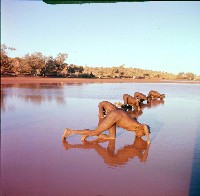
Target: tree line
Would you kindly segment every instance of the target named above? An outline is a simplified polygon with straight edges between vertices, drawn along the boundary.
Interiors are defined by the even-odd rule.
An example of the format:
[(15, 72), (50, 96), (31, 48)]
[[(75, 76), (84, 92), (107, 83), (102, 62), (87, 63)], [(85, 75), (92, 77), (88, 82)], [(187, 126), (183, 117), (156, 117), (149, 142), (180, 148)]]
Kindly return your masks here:
[(197, 76), (190, 72), (186, 73), (182, 72), (176, 75), (171, 73), (149, 70), (145, 70), (138, 68), (125, 68), (125, 65), (115, 66), (110, 68), (100, 67), (96, 67), (80, 66), (73, 64), (67, 64), (66, 61), (69, 55), (65, 53), (60, 53), (54, 58), (51, 56), (45, 56), (40, 52), (36, 52), (32, 54), (25, 54), (22, 58), (18, 57), (12, 58), (8, 56), (8, 50), (12, 51), (16, 48), (7, 47), (4, 43), (1, 47), (1, 76), (24, 76), (47, 77), (70, 77), (93, 78), (125, 78), (148, 79), (153, 79), (151, 78), (158, 79), (187, 79), (189, 80), (200, 79), (200, 76)]
[(76, 66), (72, 64), (69, 65), (65, 62), (68, 57), (68, 54), (64, 53), (60, 53), (54, 58), (51, 56), (45, 56), (40, 52), (36, 52), (32, 54), (27, 54), (21, 58), (17, 57), (11, 59), (8, 55), (8, 50), (15, 50), (15, 48), (7, 47), (4, 43), (1, 47), (1, 75), (7, 76), (6, 75), (12, 76), (10, 75), (17, 76), (34, 76), (55, 77), (65, 77), (73, 75), (77, 71), (80, 75), (83, 71), (83, 66)]

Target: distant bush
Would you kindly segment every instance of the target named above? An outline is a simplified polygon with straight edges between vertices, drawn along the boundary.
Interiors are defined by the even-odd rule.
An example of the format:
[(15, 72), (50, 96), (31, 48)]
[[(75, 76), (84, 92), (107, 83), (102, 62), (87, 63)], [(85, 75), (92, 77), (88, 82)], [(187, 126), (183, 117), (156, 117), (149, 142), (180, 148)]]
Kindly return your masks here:
[(79, 74), (78, 77), (81, 78), (95, 78), (95, 74), (94, 76), (91, 72), (91, 74), (85, 73), (83, 74)]
[(194, 80), (195, 76), (193, 73), (189, 72), (188, 73), (180, 72), (176, 77), (177, 79), (181, 79)]

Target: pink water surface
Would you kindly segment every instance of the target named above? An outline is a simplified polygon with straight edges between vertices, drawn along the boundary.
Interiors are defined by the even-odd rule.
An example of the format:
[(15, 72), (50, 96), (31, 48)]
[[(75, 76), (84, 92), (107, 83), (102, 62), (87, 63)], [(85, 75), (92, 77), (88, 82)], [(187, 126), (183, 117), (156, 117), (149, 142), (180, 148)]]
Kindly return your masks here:
[[(143, 114), (139, 117), (138, 121), (150, 125), (151, 129), (151, 143), (148, 149), (145, 136), (142, 140), (135, 139), (134, 133), (127, 132), (119, 128), (117, 130), (117, 137), (115, 141), (99, 141), (92, 138), (85, 142), (81, 142), (81, 137), (77, 135), (69, 137), (66, 142), (61, 142), (61, 137), (65, 128), (83, 129), (85, 128), (94, 129), (98, 122), (98, 103), (102, 100), (108, 100), (112, 102), (120, 101), (122, 93), (129, 93), (127, 90), (132, 88), (131, 84), (121, 85), (114, 96), (110, 98), (101, 96), (93, 97), (98, 86), (100, 92), (103, 89), (112, 94), (111, 86), (106, 84), (102, 85), (86, 84), (88, 85), (73, 85), (69, 86), (63, 85), (43, 86), (45, 85), (15, 87), (11, 86), (2, 88), (1, 111), (2, 122), (1, 123), (1, 187), (2, 195), (12, 196), (53, 195), (59, 196), (66, 195), (178, 195), (182, 196), (189, 195), (192, 168), (193, 154), (195, 143), (196, 132), (199, 125), (198, 117), (199, 109), (198, 103), (199, 99), (198, 95), (193, 99), (182, 96), (190, 86), (182, 87), (172, 85), (160, 86), (153, 86), (147, 83), (143, 91), (147, 91), (153, 87), (162, 89), (167, 96), (163, 104), (159, 104), (143, 110)], [(177, 89), (177, 94), (174, 93), (174, 88)], [(199, 90), (199, 86), (192, 86)], [(140, 88), (140, 85), (134, 88)]]

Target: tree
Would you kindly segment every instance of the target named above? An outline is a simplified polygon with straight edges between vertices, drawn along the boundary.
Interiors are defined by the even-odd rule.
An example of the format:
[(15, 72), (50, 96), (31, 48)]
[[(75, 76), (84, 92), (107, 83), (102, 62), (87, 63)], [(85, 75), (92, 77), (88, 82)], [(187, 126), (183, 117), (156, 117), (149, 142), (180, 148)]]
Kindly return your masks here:
[(56, 58), (51, 57), (53, 56), (43, 57), (43, 58), (45, 62), (44, 65), (41, 70), (41, 74), (44, 76), (66, 76), (68, 71), (67, 68), (67, 63), (65, 63), (65, 61), (68, 56), (67, 54), (63, 53), (59, 53)]
[(176, 78), (179, 79), (183, 79), (194, 80), (195, 75), (191, 72), (186, 73), (182, 72), (180, 72), (177, 76)]
[(23, 72), (23, 68), (22, 64), (23, 66), (21, 59), (18, 57), (16, 57), (12, 59), (13, 70), (16, 76)]
[(180, 72), (179, 74), (178, 72), (177, 79), (184, 79), (185, 75), (185, 73), (184, 72)]
[(191, 72), (190, 72), (186, 73), (186, 75), (187, 79), (192, 80), (194, 80), (194, 76), (196, 76)]
[(59, 53), (55, 59), (54, 61), (55, 63), (56, 74), (57, 76), (61, 75), (61, 71), (64, 69), (67, 64), (63, 62), (65, 62), (65, 61), (68, 56), (68, 54), (64, 53)]
[(2, 45), (1, 46), (1, 75), (5, 75), (9, 74), (14, 73), (13, 68), (12, 60), (9, 56), (8, 58), (7, 51), (8, 50), (17, 50), (14, 48), (8, 47), (4, 44)]
[(36, 76), (41, 73), (42, 68), (45, 67), (45, 59), (42, 54), (41, 52), (37, 52), (30, 55), (28, 54), (25, 55), (23, 59), (26, 67), (26, 70), (28, 70), (32, 76), (33, 75)]
[(84, 70), (83, 66), (77, 66), (77, 71), (80, 73), (78, 74), (82, 74)]
[(46, 62), (44, 68), (42, 70), (42, 74), (45, 76), (51, 75), (55, 75), (56, 73), (55, 62), (52, 56), (50, 56), (46, 58)]
[(59, 53), (55, 59), (56, 64), (63, 65), (65, 61), (68, 57), (68, 54), (64, 53)]
[(68, 72), (71, 74), (69, 75), (73, 75), (75, 72), (75, 65), (74, 64), (70, 64), (68, 67)]
[(90, 78), (94, 78), (95, 76), (91, 71), (90, 76)]

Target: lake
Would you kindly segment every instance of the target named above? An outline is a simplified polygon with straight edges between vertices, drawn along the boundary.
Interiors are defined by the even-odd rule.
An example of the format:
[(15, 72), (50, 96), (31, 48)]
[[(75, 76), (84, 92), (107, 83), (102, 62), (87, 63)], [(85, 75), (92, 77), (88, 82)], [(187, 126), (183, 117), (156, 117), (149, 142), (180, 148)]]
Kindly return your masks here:
[[(79, 195), (93, 196), (98, 195), (142, 195), (176, 195), (180, 196), (195, 195), (200, 195), (200, 88), (200, 84), (150, 83), (106, 83), (100, 84), (96, 83), (86, 84), (29, 84), (1, 85), (1, 187), (2, 195), (11, 196), (35, 196), (46, 195), (50, 196)], [(132, 95), (137, 91), (147, 94), (151, 90), (155, 90), (166, 95), (164, 102), (158, 102), (143, 109), (143, 113), (139, 116), (138, 122), (148, 124), (151, 128), (151, 145), (147, 147), (145, 137), (139, 141), (133, 133), (117, 128), (117, 137), (115, 141), (98, 141), (91, 138), (82, 143), (80, 134), (68, 137), (66, 142), (60, 141), (65, 128), (78, 129), (94, 129), (98, 123), (98, 102), (106, 100), (113, 102), (122, 102), (122, 96), (126, 93)]]

